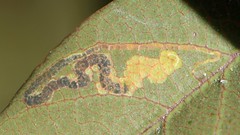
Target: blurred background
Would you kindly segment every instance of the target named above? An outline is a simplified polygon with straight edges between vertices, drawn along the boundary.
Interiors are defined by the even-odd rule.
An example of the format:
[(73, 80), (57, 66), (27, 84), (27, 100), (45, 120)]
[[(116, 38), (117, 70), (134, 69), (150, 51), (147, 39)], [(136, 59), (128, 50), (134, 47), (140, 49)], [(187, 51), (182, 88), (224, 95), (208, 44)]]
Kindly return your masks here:
[(0, 112), (4, 109), (16, 92), (27, 79), (36, 66), (42, 62), (49, 51), (58, 45), (62, 40), (65, 37), (75, 30), (75, 28), (81, 24), (85, 19), (99, 9), (111, 2), (111, 0), (20, 0), (14, 0), (6, 1), (0, 0)]

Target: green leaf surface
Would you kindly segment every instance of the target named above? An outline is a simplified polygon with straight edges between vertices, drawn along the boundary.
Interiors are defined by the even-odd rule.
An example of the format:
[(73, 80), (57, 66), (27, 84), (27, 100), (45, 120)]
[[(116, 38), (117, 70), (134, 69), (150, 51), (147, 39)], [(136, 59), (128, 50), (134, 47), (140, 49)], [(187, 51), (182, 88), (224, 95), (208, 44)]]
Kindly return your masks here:
[[(9, 105), (0, 115), (0, 134), (128, 134), (236, 134), (240, 132), (240, 108), (239, 104), (240, 82), (240, 51), (225, 38), (217, 32), (190, 7), (185, 2), (178, 0), (171, 1), (161, 0), (152, 0), (148, 1), (138, 0), (116, 0), (94, 14), (73, 33), (62, 42), (60, 46), (53, 50), (48, 56), (44, 63), (37, 67), (29, 79), (18, 92)], [(77, 82), (78, 87), (74, 89), (74, 85), (60, 86), (58, 82), (62, 77), (67, 77), (70, 83)], [(98, 62), (83, 70), (80, 66), (86, 57), (87, 64), (93, 62), (95, 55)], [(110, 70), (109, 76), (99, 65), (107, 61), (111, 64), (103, 67)], [(111, 83), (107, 82), (107, 86), (102, 85), (109, 78)], [(87, 82), (87, 86), (79, 87), (83, 82)], [(57, 89), (50, 82), (57, 82)], [(85, 73), (85, 78), (77, 72)], [(102, 81), (101, 76), (105, 77)]]

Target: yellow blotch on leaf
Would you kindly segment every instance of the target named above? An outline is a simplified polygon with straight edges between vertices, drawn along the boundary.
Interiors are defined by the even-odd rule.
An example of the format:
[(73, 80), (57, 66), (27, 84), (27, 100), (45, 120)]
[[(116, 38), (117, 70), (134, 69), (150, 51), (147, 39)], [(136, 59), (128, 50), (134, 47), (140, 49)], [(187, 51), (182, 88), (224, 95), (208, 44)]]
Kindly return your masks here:
[(168, 75), (172, 74), (174, 71), (175, 70), (181, 67), (182, 66), (182, 62), (180, 58), (178, 56), (176, 52), (172, 51), (163, 51), (160, 56), (160, 63), (163, 71)]
[(124, 72), (124, 78), (122, 78), (124, 84), (125, 83), (129, 88), (129, 94), (132, 95), (135, 91), (137, 89), (143, 87), (143, 86), (142, 82), (144, 78), (148, 78), (151, 83), (163, 83), (167, 78), (170, 75), (177, 69), (181, 68), (182, 66), (182, 60), (181, 60), (176, 52), (168, 50), (167, 50), (160, 52), (159, 59), (146, 57), (144, 56), (134, 56), (129, 60), (127, 61), (126, 65), (126, 69)]

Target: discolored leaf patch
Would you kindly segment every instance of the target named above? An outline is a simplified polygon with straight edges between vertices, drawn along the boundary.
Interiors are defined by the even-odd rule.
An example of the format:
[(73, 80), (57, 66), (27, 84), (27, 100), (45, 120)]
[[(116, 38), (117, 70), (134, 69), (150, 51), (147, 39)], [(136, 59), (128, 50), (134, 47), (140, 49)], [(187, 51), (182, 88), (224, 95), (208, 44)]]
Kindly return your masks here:
[(0, 116), (0, 134), (26, 134), (30, 133), (35, 134), (43, 133), (50, 134), (175, 134), (233, 134), (239, 131), (239, 84), (239, 50), (235, 48), (217, 33), (183, 2), (179, 1), (153, 1), (120, 0), (113, 2), (105, 8), (98, 12), (78, 28), (79, 29), (62, 42), (60, 46), (53, 51), (42, 65), (35, 70), (27, 82), (19, 91), (11, 103)]

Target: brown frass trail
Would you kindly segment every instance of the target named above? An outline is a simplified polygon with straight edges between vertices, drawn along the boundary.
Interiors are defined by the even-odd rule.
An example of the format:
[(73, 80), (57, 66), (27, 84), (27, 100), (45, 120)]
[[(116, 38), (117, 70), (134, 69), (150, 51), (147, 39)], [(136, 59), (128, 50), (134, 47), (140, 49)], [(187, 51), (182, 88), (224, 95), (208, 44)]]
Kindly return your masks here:
[[(36, 90), (41, 84), (45, 83), (49, 80), (55, 75), (62, 69), (71, 63), (88, 55), (94, 52), (98, 51), (99, 50), (95, 48), (91, 48), (81, 54), (75, 54), (70, 56), (70, 57), (63, 59), (62, 59), (55, 64), (51, 67), (34, 81), (35, 82), (32, 82), (28, 89), (26, 91), (24, 95), (24, 101), (29, 105), (41, 104), (42, 103), (49, 99), (51, 97), (50, 95), (52, 94), (53, 90), (58, 90), (56, 89), (48, 88), (48, 86), (45, 86), (42, 90), (40, 94), (34, 95), (34, 92), (36, 92)], [(64, 77), (58, 80), (57, 81), (58, 89), (67, 85), (68, 85), (68, 78), (67, 78)], [(62, 85), (64, 86), (61, 86)]]
[[(25, 101), (29, 106), (41, 104), (49, 100), (52, 96), (53, 92), (62, 88), (67, 87), (71, 89), (76, 89), (88, 86), (88, 85), (91, 81), (89, 75), (85, 72), (87, 68), (91, 67), (96, 65), (98, 67), (99, 71), (99, 80), (102, 87), (106, 90), (117, 94), (121, 93), (121, 91), (120, 84), (118, 83), (113, 82), (109, 77), (109, 76), (111, 72), (111, 66), (112, 64), (108, 57), (104, 54), (96, 53), (95, 49), (90, 49), (84, 52), (83, 55), (75, 55), (66, 59), (61, 60), (51, 67), (48, 72), (46, 72), (41, 76), (37, 78), (35, 82), (33, 82), (29, 89), (26, 91), (24, 96), (25, 100)], [(53, 76), (60, 70), (64, 67), (71, 63), (72, 61), (76, 61), (76, 63), (74, 67), (74, 71), (77, 76), (77, 79), (72, 81), (66, 76), (64, 76), (57, 80), (51, 80), (42, 90), (39, 94), (33, 94), (38, 86), (44, 82), (44, 79), (49, 79)]]

